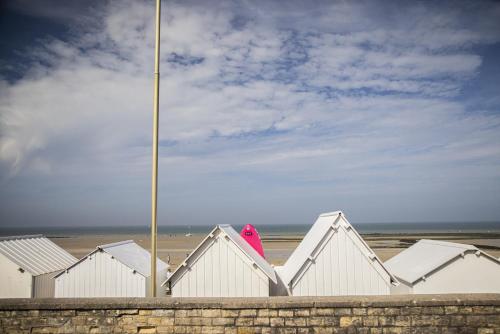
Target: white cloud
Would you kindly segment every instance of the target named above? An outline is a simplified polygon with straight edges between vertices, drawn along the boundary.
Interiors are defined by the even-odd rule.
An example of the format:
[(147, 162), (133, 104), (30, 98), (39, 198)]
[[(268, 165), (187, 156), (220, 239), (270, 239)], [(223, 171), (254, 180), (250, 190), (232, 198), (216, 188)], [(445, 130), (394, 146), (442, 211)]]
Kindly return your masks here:
[[(359, 193), (376, 183), (384, 192), (384, 183), (390, 176), (402, 181), (402, 187), (417, 186), (421, 177), (452, 181), (463, 176), (460, 172), (475, 173), (471, 163), (478, 165), (475, 176), (488, 180), (499, 176), (491, 172), (500, 162), (499, 115), (472, 110), (457, 98), (466, 82), (478, 75), (482, 60), (474, 46), (499, 42), (500, 34), (491, 31), (498, 6), (490, 4), (474, 7), (474, 13), (481, 12), (487, 22), (481, 25), (469, 23), (466, 11), (432, 8), (409, 4), (396, 14), (375, 12), (371, 3), (342, 3), (304, 9), (303, 4), (290, 4), (280, 11), (272, 5), (262, 8), (228, 3), (212, 8), (199, 4), (164, 3), (162, 20), (162, 64), (160, 137), (162, 144), (161, 170), (168, 171), (163, 184), (191, 193), (201, 181), (209, 184), (223, 173), (222, 188), (244, 182), (245, 177), (232, 179), (232, 173), (256, 175), (259, 192), (266, 194), (266, 176), (281, 180), (284, 193), (294, 181), (304, 184), (302, 197), (315, 190), (318, 182), (335, 185), (344, 193)], [(42, 48), (30, 50), (35, 63), (22, 79), (12, 83), (2, 82), (0, 98), (0, 170), (9, 185), (21, 184), (27, 176), (36, 178), (42, 184), (69, 176), (80, 178), (82, 183), (144, 181), (149, 177), (152, 96), (153, 22), (154, 9), (150, 2), (113, 2), (96, 18), (97, 22), (69, 43), (53, 39)], [(201, 194), (217, 191), (212, 183)], [(305, 203), (310, 210), (319, 209), (310, 203)]]

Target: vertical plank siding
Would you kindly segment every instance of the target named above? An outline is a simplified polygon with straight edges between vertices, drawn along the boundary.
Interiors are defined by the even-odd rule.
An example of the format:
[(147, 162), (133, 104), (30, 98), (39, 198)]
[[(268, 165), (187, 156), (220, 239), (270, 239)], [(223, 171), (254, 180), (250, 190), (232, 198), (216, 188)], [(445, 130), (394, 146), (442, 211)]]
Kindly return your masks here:
[(378, 263), (369, 258), (362, 250), (362, 245), (359, 244), (358, 240), (350, 235), (353, 231), (340, 226), (337, 230), (331, 229), (325, 239), (326, 240), (313, 259), (309, 261), (302, 271), (292, 282), (292, 295), (300, 296), (343, 295), (383, 295), (390, 294), (390, 277), (381, 270), (377, 270)]
[(244, 253), (230, 241), (218, 234), (214, 238), (213, 242), (207, 244), (204, 249), (199, 250), (200, 254), (196, 261), (194, 261), (182, 276), (176, 281), (172, 283), (172, 294), (175, 298), (179, 296), (186, 297), (246, 297), (269, 296), (269, 279), (261, 270), (255, 267)]
[(34, 296), (32, 297), (39, 298), (47, 298), (54, 297), (55, 293), (55, 282), (53, 278), (58, 272), (49, 273), (40, 275), (34, 277)]
[(140, 274), (116, 260), (111, 255), (104, 252), (95, 252), (87, 258), (77, 265), (71, 268), (64, 274), (56, 278), (55, 289), (55, 293), (56, 297), (146, 297), (146, 278)]

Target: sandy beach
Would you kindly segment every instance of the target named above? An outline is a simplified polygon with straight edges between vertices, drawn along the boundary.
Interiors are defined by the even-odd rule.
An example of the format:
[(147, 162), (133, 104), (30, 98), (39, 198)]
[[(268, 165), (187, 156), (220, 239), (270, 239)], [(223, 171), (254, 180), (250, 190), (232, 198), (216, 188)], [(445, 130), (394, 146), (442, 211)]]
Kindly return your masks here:
[[(460, 243), (472, 244), (496, 257), (500, 257), (500, 233), (423, 233), (421, 234), (364, 234), (363, 237), (380, 258), (384, 261), (392, 257), (422, 238), (442, 240)], [(61, 236), (51, 237), (52, 240), (79, 259), (90, 252), (98, 245), (131, 239), (148, 250), (150, 246), (149, 236), (145, 234), (108, 234), (104, 235)], [(159, 234), (158, 239), (158, 252), (159, 258), (166, 262), (170, 259), (172, 268), (176, 268), (179, 263), (199, 244), (206, 235), (202, 234), (194, 234), (188, 237), (182, 234)], [(274, 265), (282, 265), (301, 240), (304, 235), (288, 235), (284, 236), (272, 235), (262, 235), (263, 243), (267, 260)]]

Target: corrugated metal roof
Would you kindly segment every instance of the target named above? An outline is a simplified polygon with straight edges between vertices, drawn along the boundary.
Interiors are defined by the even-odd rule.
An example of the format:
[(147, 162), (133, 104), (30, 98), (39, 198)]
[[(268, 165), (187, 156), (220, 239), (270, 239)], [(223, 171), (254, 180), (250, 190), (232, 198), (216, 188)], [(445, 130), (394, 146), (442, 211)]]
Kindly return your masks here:
[(381, 261), (351, 225), (341, 211), (336, 211), (332, 212), (321, 214), (301, 242), (291, 255), (283, 266), (279, 270), (279, 274), (281, 278), (286, 285), (289, 285), (294, 278), (299, 272), (321, 243), (331, 227), (342, 222), (345, 227), (353, 230), (354, 234), (362, 243), (364, 247), (363, 251), (367, 257), (368, 256), (379, 263), (382, 269), (395, 281), (396, 281), (392, 274), (386, 269)]
[[(93, 254), (99, 251), (103, 251), (109, 254), (119, 261), (133, 270), (134, 270), (146, 277), (151, 276), (151, 254), (132, 240), (123, 241), (97, 246), (96, 249), (65, 269), (69, 270)], [(157, 271), (161, 271), (168, 268), (170, 266), (158, 258), (157, 259)], [(58, 277), (64, 273), (60, 273), (54, 277)]]
[(69, 266), (77, 261), (77, 259), (47, 238), (41, 235), (33, 235), (29, 236), (17, 236), (0, 238), (0, 252), (23, 269), (36, 276), (61, 270)]
[(245, 254), (249, 257), (251, 261), (255, 263), (274, 283), (277, 283), (276, 275), (274, 270), (270, 264), (261, 256), (257, 252), (254, 248), (247, 243), (230, 225), (217, 225), (208, 235), (190, 254), (178, 267), (172, 274), (163, 284), (176, 277), (180, 273), (187, 268), (187, 264), (188, 264), (191, 258), (196, 252), (199, 249), (214, 235), (217, 230), (219, 230), (223, 233)]
[(496, 259), (481, 251), (472, 245), (433, 240), (422, 239), (410, 247), (385, 262), (385, 264), (390, 271), (399, 278), (411, 284), (419, 280), (441, 266), (468, 251), (478, 251), (487, 256), (497, 261)]

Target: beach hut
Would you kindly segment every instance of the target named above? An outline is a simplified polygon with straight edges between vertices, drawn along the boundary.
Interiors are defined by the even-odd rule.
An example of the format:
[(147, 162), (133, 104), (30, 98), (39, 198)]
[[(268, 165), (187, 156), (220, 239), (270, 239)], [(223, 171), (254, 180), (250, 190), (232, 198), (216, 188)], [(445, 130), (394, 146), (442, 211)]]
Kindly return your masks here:
[[(55, 297), (144, 297), (149, 296), (151, 280), (151, 256), (149, 252), (138, 245), (132, 240), (128, 240), (99, 246), (93, 251), (66, 269), (55, 277)], [(163, 282), (167, 277), (168, 265), (164, 262), (157, 258), (157, 284)]]
[(0, 238), (0, 298), (19, 298), (42, 297), (54, 297), (54, 283), (53, 276), (68, 266), (77, 261), (77, 259), (47, 238), (41, 235), (30, 235), (26, 236), (16, 236)]
[(448, 293), (500, 293), (500, 261), (494, 257), (480, 250), (472, 245), (425, 239), (419, 241), (404, 251), (385, 262), (386, 267), (396, 276), (401, 283), (399, 287), (393, 289), (393, 294), (406, 294), (410, 293), (419, 294)]
[(208, 235), (190, 254), (180, 265), (177, 269), (164, 283), (175, 297), (256, 297), (269, 296), (270, 284), (276, 284), (276, 276), (274, 270), (264, 258), (251, 246), (229, 225), (217, 225)]
[(376, 255), (348, 221), (341, 211), (321, 214), (298, 246), (291, 255), (283, 266), (275, 268), (284, 286), (277, 291), (286, 291), (286, 294), (296, 296), (327, 296), (350, 295), (389, 295), (392, 284), (397, 284), (397, 280), (388, 271)]

